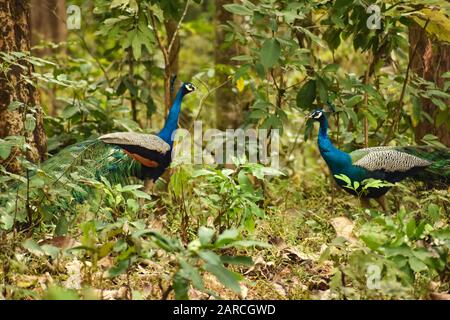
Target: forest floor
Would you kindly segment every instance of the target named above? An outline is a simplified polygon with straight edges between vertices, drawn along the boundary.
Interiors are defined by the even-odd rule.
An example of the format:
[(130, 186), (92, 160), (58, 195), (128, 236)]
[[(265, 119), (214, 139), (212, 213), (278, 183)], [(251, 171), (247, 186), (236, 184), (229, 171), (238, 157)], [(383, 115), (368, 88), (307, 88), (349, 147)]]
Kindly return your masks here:
[[(337, 189), (333, 191), (326, 179), (311, 172), (307, 179), (296, 176), (271, 183), (267, 189), (266, 217), (258, 222), (252, 238), (271, 244), (270, 248), (241, 250), (232, 253), (252, 256), (254, 266), (232, 266), (233, 270), (243, 275), (240, 296), (234, 293), (208, 274), (204, 278), (206, 287), (217, 292), (223, 299), (315, 299), (356, 298), (360, 299), (379, 298), (428, 298), (435, 292), (449, 292), (448, 272), (439, 279), (432, 275), (421, 280), (416, 277), (412, 286), (403, 286), (400, 281), (394, 282), (380, 290), (371, 290), (366, 286), (365, 271), (358, 266), (358, 259), (363, 259), (370, 251), (361, 240), (359, 233), (362, 227), (376, 217), (387, 218), (374, 210), (360, 209), (357, 199)], [(155, 253), (156, 259), (142, 259), (130, 267), (127, 273), (111, 279), (104, 275), (115, 264), (110, 255), (98, 260), (90, 259), (81, 259), (75, 255), (64, 255), (52, 260), (43, 254), (30, 255), (28, 251), (33, 252), (33, 248), (24, 249), (23, 244), (29, 235), (10, 233), (1, 240), (0, 259), (9, 263), (3, 265), (6, 285), (3, 294), (5, 298), (28, 299), (52, 298), (52, 295), (59, 298), (110, 299), (158, 299), (175, 297), (169, 288), (173, 261)], [(440, 227), (449, 227), (448, 211), (450, 199), (449, 190), (433, 191), (419, 191), (413, 186), (400, 184), (389, 195), (388, 200), (393, 212), (397, 212), (399, 207), (404, 207), (418, 219), (426, 219), (430, 201), (441, 205), (439, 220), (434, 224)], [(82, 230), (75, 228), (69, 230), (69, 235), (48, 240), (52, 235), (35, 233), (31, 236), (38, 243), (67, 249), (81, 243)], [(147, 227), (165, 233), (176, 229), (166, 214), (144, 218)], [(211, 299), (212, 295), (190, 288), (189, 295), (191, 299)], [(78, 291), (66, 291), (60, 288), (72, 288)], [(351, 255), (358, 251), (362, 255)]]

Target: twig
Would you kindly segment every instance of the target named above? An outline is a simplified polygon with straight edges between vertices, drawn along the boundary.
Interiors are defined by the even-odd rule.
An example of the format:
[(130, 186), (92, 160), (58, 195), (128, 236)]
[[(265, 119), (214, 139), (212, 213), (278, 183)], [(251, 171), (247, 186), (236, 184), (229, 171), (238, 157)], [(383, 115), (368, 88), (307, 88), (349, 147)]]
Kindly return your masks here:
[(174, 43), (177, 36), (182, 23), (187, 13), (190, 2), (191, 1), (187, 0), (186, 3), (183, 13), (179, 21), (168, 47), (167, 52), (170, 54)]
[(198, 78), (195, 80), (198, 80), (201, 84), (205, 86), (205, 87), (208, 91), (202, 98), (199, 103), (200, 107), (198, 112), (193, 123), (192, 123), (190, 128), (192, 131), (193, 126), (195, 121), (197, 121), (201, 113), (203, 108), (204, 102), (209, 96), (217, 90), (229, 83), (232, 80), (229, 78), (224, 82), (217, 86), (212, 89), (208, 89), (210, 88), (200, 79)]
[(155, 19), (155, 17), (153, 13), (150, 14), (151, 19), (151, 23), (153, 28), (153, 31), (159, 47), (163, 55), (164, 61), (166, 66), (169, 65), (169, 58), (168, 53), (160, 38), (158, 33), (157, 30)]
[(84, 38), (81, 34), (82, 33), (75, 33), (77, 37), (81, 40), (81, 42), (85, 49), (88, 54), (94, 59), (96, 63), (103, 73), (105, 78), (105, 79), (110, 87), (112, 86), (112, 85), (107, 72), (105, 68), (103, 66), (98, 58), (93, 54)]
[[(363, 120), (364, 130), (364, 147), (367, 148), (369, 143), (369, 128), (367, 115), (365, 115)], [(371, 65), (369, 62), (369, 66), (365, 73), (364, 82), (365, 85), (368, 85), (369, 81), (369, 76)], [(364, 95), (364, 105), (366, 109), (366, 112), (368, 112), (368, 94), (367, 90), (365, 90)], [(371, 60), (369, 56), (369, 61)]]
[(304, 127), (306, 123), (305, 121), (299, 129), (293, 144), (292, 147), (287, 156), (286, 158), (288, 161), (293, 152), (296, 148), (297, 143), (302, 131), (303, 131), (303, 127)]
[(33, 220), (33, 214), (31, 210), (30, 203), (30, 184), (29, 169), (27, 169), (26, 174), (27, 182), (26, 201), (26, 208), (28, 216), (28, 222), (30, 226), (33, 224), (32, 218)]

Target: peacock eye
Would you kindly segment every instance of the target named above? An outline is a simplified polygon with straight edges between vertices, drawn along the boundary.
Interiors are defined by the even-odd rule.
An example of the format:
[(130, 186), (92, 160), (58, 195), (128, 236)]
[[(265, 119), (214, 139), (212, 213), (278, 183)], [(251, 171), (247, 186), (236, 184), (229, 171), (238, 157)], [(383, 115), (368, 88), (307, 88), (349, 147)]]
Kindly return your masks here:
[(189, 91), (194, 91), (195, 87), (191, 84), (186, 84), (186, 89)]

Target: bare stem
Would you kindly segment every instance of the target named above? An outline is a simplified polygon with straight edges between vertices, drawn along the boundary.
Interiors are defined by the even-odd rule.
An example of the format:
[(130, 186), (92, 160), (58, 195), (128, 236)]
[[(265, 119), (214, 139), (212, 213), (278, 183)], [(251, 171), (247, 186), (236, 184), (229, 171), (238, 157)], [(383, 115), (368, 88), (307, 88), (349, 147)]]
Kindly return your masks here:
[(168, 47), (167, 52), (170, 54), (176, 38), (177, 36), (182, 23), (187, 13), (190, 3), (190, 2), (191, 1), (187, 0), (184, 9), (183, 13), (179, 21)]

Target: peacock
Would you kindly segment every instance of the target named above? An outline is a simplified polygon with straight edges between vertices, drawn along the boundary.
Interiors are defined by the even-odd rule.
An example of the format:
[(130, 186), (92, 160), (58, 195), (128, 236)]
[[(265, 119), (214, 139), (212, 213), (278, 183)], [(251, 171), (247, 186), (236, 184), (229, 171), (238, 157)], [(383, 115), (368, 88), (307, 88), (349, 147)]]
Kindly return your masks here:
[[(183, 98), (188, 94), (194, 92), (197, 88), (191, 83), (183, 83), (178, 92), (161, 131), (157, 135), (128, 132), (116, 132), (103, 135), (96, 139), (86, 141), (65, 148), (42, 165), (41, 172), (50, 173), (56, 178), (52, 181), (66, 185), (70, 184), (78, 191), (77, 195), (82, 199), (86, 192), (70, 181), (82, 178), (90, 178), (98, 180), (103, 177), (114, 183), (123, 183), (134, 177), (144, 180), (144, 191), (149, 192), (153, 184), (165, 171), (172, 161), (173, 135), (178, 126), (178, 122)], [(74, 172), (76, 167), (75, 177)]]
[[(321, 155), (327, 164), (337, 184), (349, 193), (359, 196), (364, 207), (370, 207), (370, 199), (375, 199), (386, 213), (387, 207), (385, 196), (393, 184), (407, 178), (426, 182), (430, 187), (448, 187), (450, 183), (450, 149), (431, 146), (407, 146), (403, 147), (391, 146), (386, 146), (366, 148), (347, 153), (336, 148), (328, 137), (328, 122), (326, 112), (320, 108), (309, 114), (308, 119), (321, 123), (318, 138), (318, 144)], [(364, 181), (370, 181), (369, 179), (381, 180), (385, 182), (379, 186), (362, 190)], [(348, 176), (354, 188), (349, 188), (348, 181), (341, 176)]]

